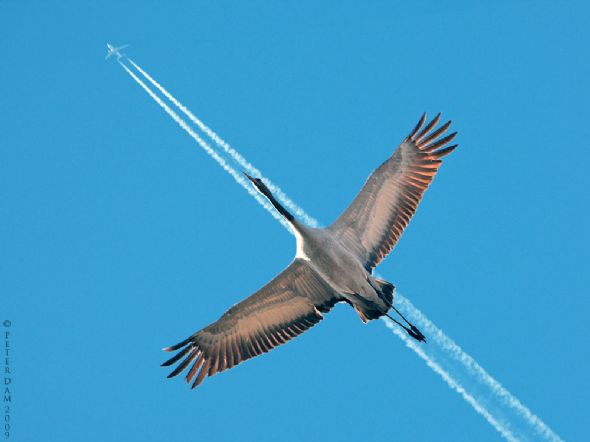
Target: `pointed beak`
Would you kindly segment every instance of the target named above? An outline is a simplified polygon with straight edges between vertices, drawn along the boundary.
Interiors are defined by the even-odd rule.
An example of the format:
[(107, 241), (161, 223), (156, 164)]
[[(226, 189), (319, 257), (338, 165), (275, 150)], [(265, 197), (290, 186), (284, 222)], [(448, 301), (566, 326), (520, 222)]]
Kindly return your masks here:
[(251, 183), (252, 182), (253, 185), (254, 183), (254, 179), (249, 175), (245, 172), (242, 172), (248, 179)]

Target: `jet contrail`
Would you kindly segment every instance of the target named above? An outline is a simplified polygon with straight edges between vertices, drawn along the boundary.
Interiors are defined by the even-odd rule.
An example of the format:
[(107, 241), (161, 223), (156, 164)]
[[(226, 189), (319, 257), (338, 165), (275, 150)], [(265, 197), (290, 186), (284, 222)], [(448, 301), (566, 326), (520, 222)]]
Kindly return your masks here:
[[(394, 327), (389, 319), (384, 319), (385, 324), (436, 373), (440, 375), (450, 388), (455, 391), (481, 415), (509, 442), (542, 438), (554, 442), (563, 441), (539, 417), (534, 414), (481, 367), (478, 363), (431, 321), (405, 297), (396, 291), (396, 296), (401, 311), (425, 332), (429, 341), (429, 345), (419, 345), (412, 341), (400, 330)], [(142, 88), (211, 156), (266, 209), (292, 233), (289, 226), (267, 201), (251, 188), (244, 178), (231, 167), (144, 83), (120, 61), (123, 67)], [(281, 191), (278, 187), (262, 176), (260, 172), (203, 123), (134, 62), (129, 60), (135, 68), (196, 124), (206, 134), (238, 163), (252, 174), (263, 179), (269, 188)], [(284, 194), (277, 192), (277, 197), (304, 220), (312, 220), (307, 224), (320, 225), (317, 221)]]
[(428, 366), (441, 376), (450, 387), (456, 391), (502, 435), (508, 440), (537, 440), (542, 439), (554, 442), (563, 440), (495, 379), (468, 354), (430, 320), (404, 296), (396, 291), (395, 295), (398, 307), (406, 317), (426, 335), (430, 345), (418, 345), (406, 336), (402, 331), (392, 327), (393, 323), (389, 319), (383, 318), (386, 325), (426, 362)]
[(273, 206), (262, 197), (251, 185), (248, 181), (213, 150), (200, 136), (196, 134), (188, 124), (181, 118), (166, 104), (140, 79), (124, 64), (119, 59), (119, 63), (126, 71), (150, 96), (158, 104), (172, 117), (174, 121), (192, 137), (221, 167), (233, 177), (235, 181), (239, 184), (265, 208), (276, 219), (291, 233), (291, 229), (289, 225), (276, 211)]
[(261, 172), (250, 163), (239, 153), (207, 126), (144, 70), (132, 60), (128, 58), (129, 62), (154, 86), (209, 137), (251, 175), (256, 178), (261, 178), (264, 182), (283, 204), (308, 225), (312, 227), (318, 227), (319, 224), (317, 220), (305, 213), (305, 211), (291, 200), (279, 187), (266, 178), (262, 176)]
[[(473, 407), (475, 411), (483, 416), (493, 428), (497, 430), (504, 438), (510, 442), (517, 442), (521, 440), (516, 438), (510, 430), (506, 422), (500, 422), (475, 398), (467, 392), (465, 388), (458, 382), (434, 360), (427, 355), (423, 350), (422, 345), (409, 338), (401, 329), (388, 318), (383, 318), (385, 325), (411, 349), (436, 373), (440, 375), (450, 388), (454, 390), (467, 402)], [(397, 294), (398, 298), (401, 295)]]

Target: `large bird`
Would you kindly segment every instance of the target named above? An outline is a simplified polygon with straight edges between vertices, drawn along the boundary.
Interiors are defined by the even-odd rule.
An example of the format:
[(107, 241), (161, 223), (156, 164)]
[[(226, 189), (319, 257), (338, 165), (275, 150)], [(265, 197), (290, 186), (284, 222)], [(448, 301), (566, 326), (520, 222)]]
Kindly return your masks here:
[[(179, 352), (161, 365), (169, 366), (183, 359), (168, 377), (176, 376), (191, 365), (186, 377), (187, 384), (193, 380), (192, 388), (198, 386), (206, 376), (211, 376), (287, 342), (319, 322), (336, 303), (345, 302), (352, 306), (364, 323), (386, 315), (406, 330), (409, 335), (422, 342), (426, 338), (393, 307), (394, 285), (372, 275), (372, 271), (396, 244), (414, 213), (425, 191), (432, 181), (442, 162), (442, 158), (453, 151), (457, 145), (446, 146), (456, 136), (455, 132), (441, 138), (450, 126), (450, 121), (435, 129), (440, 117), (440, 113), (425, 126), (426, 114), (422, 115), (418, 123), (390, 157), (372, 173), (352, 203), (332, 225), (326, 228), (311, 228), (302, 224), (276, 200), (266, 185), (259, 179), (246, 175), (259, 192), (265, 196), (292, 227), (296, 237), (296, 255), (292, 263), (264, 287), (248, 298), (229, 309), (220, 319), (173, 346), (163, 350)], [(389, 309), (395, 309), (407, 326), (388, 315)]]

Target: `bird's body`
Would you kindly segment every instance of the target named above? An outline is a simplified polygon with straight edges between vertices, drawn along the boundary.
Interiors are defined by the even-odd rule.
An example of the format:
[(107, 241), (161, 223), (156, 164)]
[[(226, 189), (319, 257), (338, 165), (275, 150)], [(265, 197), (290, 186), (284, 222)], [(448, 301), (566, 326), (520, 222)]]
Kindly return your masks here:
[(310, 228), (297, 222), (293, 227), (297, 232), (296, 239), (298, 243), (297, 250), (304, 252), (298, 258), (307, 261), (307, 265), (311, 267), (331, 286), (333, 290), (341, 295), (343, 300), (354, 306), (361, 315), (361, 320), (374, 319), (371, 310), (382, 311), (381, 316), (389, 311), (392, 300), (382, 299), (379, 282), (366, 270), (360, 261), (330, 229), (324, 229)]
[[(162, 365), (169, 366), (183, 359), (169, 377), (175, 376), (192, 364), (186, 378), (189, 383), (194, 377), (193, 388), (201, 383), (205, 376), (211, 376), (284, 343), (316, 324), (336, 303), (345, 302), (352, 306), (364, 323), (387, 314), (393, 307), (394, 285), (372, 275), (373, 268), (391, 251), (409, 222), (423, 194), (442, 163), (441, 158), (451, 152), (456, 146), (444, 147), (457, 133), (439, 138), (449, 127), (450, 121), (433, 131), (439, 120), (440, 114), (424, 127), (425, 115), (392, 156), (373, 172), (353, 202), (329, 228), (311, 228), (296, 220), (274, 197), (262, 180), (247, 176), (253, 184), (291, 225), (297, 241), (295, 259), (287, 268), (256, 293), (229, 309), (219, 320), (165, 351), (180, 351)], [(425, 341), (424, 335), (400, 314), (408, 327), (393, 319), (417, 340)]]

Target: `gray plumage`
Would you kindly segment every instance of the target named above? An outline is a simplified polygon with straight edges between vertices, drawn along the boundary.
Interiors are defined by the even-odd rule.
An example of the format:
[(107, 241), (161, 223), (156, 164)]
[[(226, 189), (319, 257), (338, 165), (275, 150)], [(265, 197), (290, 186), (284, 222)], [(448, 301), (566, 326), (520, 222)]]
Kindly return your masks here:
[[(345, 302), (352, 306), (364, 322), (386, 315), (393, 306), (394, 285), (371, 275), (373, 269), (394, 247), (414, 213), (424, 192), (432, 181), (442, 162), (441, 158), (453, 151), (457, 145), (445, 147), (455, 136), (456, 132), (441, 138), (450, 125), (450, 121), (435, 129), (440, 119), (440, 113), (424, 127), (426, 119), (425, 113), (416, 126), (389, 158), (374, 171), (352, 203), (332, 225), (324, 229), (309, 228), (296, 220), (276, 199), (260, 179), (247, 176), (254, 185), (292, 226), (297, 240), (297, 252), (294, 261), (282, 272), (256, 293), (231, 308), (217, 321), (192, 335), (185, 340), (163, 350), (180, 352), (161, 365), (168, 366), (182, 360), (168, 377), (176, 376), (191, 365), (185, 379), (195, 388), (205, 377), (230, 368), (248, 359), (266, 352), (297, 336), (317, 323), (337, 302)], [(419, 340), (425, 340), (423, 335), (402, 316), (410, 329), (398, 322), (410, 335)]]

